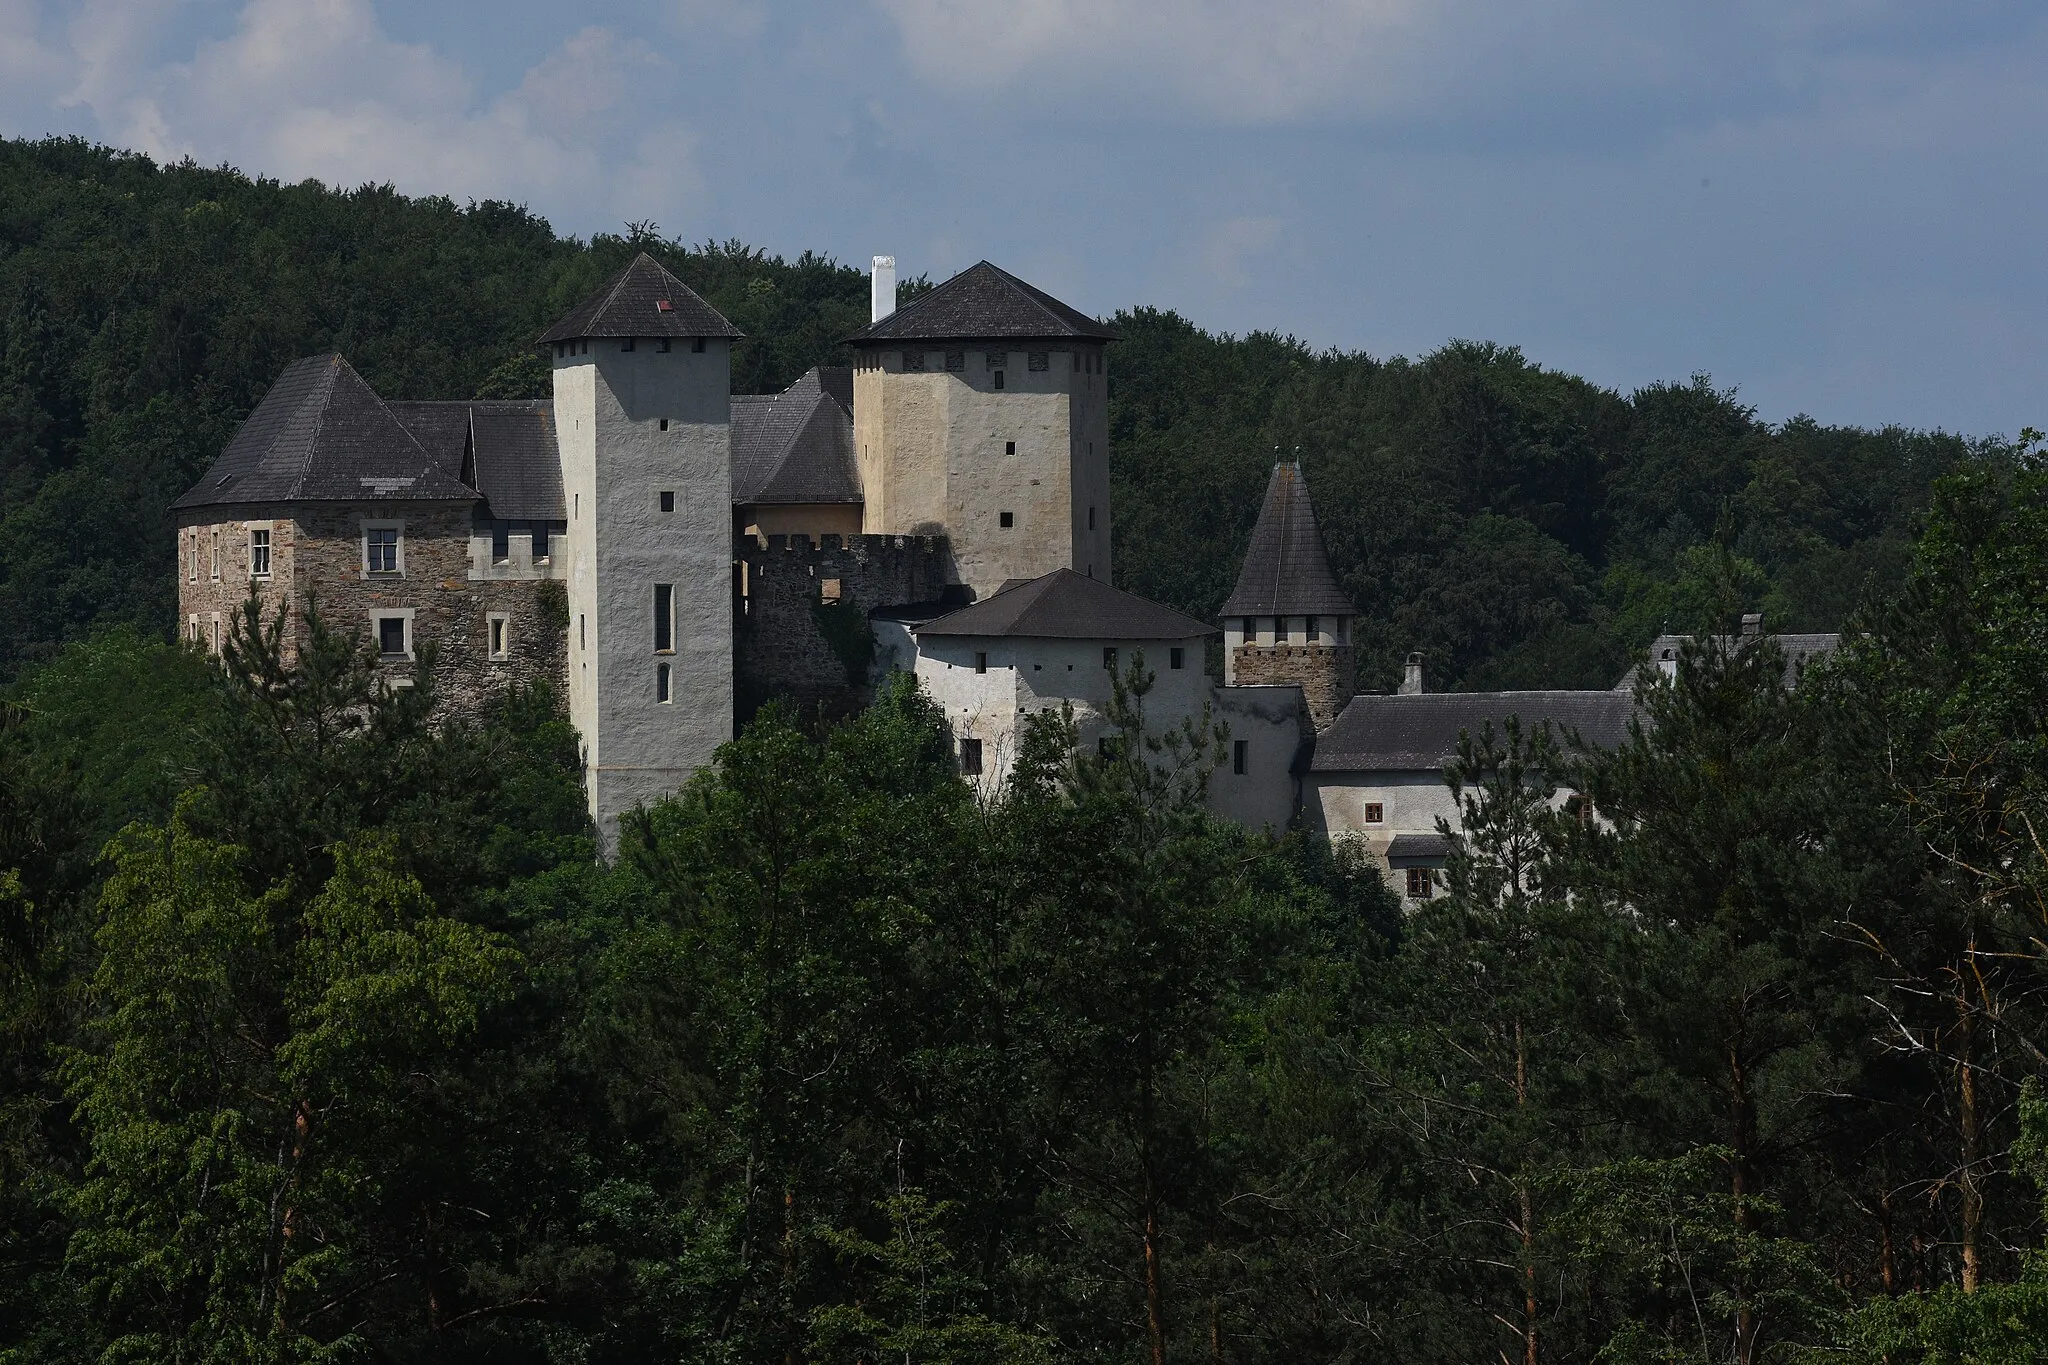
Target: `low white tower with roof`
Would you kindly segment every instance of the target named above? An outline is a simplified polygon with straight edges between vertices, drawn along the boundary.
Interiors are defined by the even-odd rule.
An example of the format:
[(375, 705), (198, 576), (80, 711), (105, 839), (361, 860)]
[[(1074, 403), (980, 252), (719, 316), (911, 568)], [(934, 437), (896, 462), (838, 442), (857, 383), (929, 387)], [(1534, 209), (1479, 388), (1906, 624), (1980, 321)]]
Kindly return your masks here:
[(742, 333), (671, 273), (644, 253), (541, 338), (552, 354), (554, 406), (567, 508), (567, 665), (570, 714), (583, 740), (587, 793), (603, 847), (615, 848), (619, 816), (680, 788), (733, 733), (733, 647), (731, 541), (730, 345)]

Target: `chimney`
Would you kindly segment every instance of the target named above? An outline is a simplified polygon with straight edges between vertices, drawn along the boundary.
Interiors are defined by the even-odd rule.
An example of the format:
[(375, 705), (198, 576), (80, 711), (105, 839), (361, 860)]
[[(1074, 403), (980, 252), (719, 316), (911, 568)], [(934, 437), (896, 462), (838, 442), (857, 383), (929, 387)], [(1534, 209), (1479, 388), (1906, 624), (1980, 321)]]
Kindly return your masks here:
[(1406, 661), (1404, 679), (1399, 689), (1399, 695), (1422, 695), (1425, 691), (1423, 675), (1422, 655), (1419, 651), (1409, 653)]
[(1762, 617), (1760, 613), (1748, 613), (1741, 616), (1740, 634), (1744, 640), (1751, 640), (1761, 635), (1761, 623)]
[(895, 257), (876, 255), (872, 261), (871, 300), (871, 324), (879, 322), (893, 314), (896, 308), (897, 290)]

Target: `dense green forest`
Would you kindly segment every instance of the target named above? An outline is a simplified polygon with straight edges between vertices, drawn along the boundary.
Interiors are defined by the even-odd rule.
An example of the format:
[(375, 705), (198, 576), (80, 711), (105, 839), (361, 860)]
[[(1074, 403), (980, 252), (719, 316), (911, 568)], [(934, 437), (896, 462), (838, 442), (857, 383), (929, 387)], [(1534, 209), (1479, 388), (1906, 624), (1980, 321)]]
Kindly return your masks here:
[(864, 315), (865, 279), (830, 260), (662, 241), (651, 226), (581, 244), (518, 209), (269, 183), (62, 142), (0, 144), (0, 600), (10, 624), (0, 716), (0, 1361), (871, 1362), (2048, 1362), (2048, 473), (2034, 444), (1762, 422), (1705, 378), (1616, 395), (1485, 344), (1386, 362), (1129, 310), (1111, 368), (1119, 575), (1127, 587), (1208, 614), (1224, 596), (1273, 451), (1301, 452), (1338, 566), (1367, 616), (1368, 673), (1419, 647), (1446, 683), (1606, 685), (1653, 630), (1709, 627), (1759, 607), (1790, 627), (1847, 627), (1840, 653), (1794, 677), (1772, 643), (1707, 638), (1642, 694), (1643, 724), (1613, 753), (1543, 730), (1470, 735), (1450, 776), (1466, 812), (1444, 895), (1408, 914), (1353, 851), (1214, 823), (1200, 802), (1218, 736), (1146, 726), (1144, 661), (1130, 660), (1116, 717), (1138, 742), (1077, 755), (1063, 717), (1038, 716), (1009, 788), (984, 803), (953, 773), (943, 720), (907, 685), (831, 727), (770, 707), (686, 793), (629, 822), (617, 861), (595, 861), (572, 731), (545, 690), (506, 697), (475, 723), (430, 725), (430, 689), (384, 692), (358, 642), (320, 630), (287, 662), (268, 622), (244, 622), (218, 662), (171, 642), (168, 505), (291, 357), (332, 346), (393, 397), (531, 392), (533, 335), (635, 249), (654, 249), (747, 331), (738, 384), (768, 390), (829, 358)]
[[(1209, 619), (1227, 596), (1275, 451), (1303, 459), (1337, 569), (1365, 616), (1360, 641), (1364, 685), (1390, 687), (1405, 653), (1421, 648), (1440, 686), (1607, 686), (1632, 649), (1701, 607), (1717, 545), (1734, 552), (1744, 603), (1792, 629), (1833, 629), (1870, 579), (1896, 583), (1933, 479), (1998, 446), (1943, 434), (1766, 423), (1704, 376), (1621, 395), (1533, 364), (1512, 348), (1457, 342), (1416, 361), (1316, 350), (1292, 338), (1211, 336), (1171, 312), (1122, 311), (1110, 372), (1116, 573), (1121, 585)], [(526, 396), (546, 382), (532, 339), (641, 248), (654, 251), (749, 335), (735, 355), (736, 391), (774, 392), (813, 364), (850, 361), (842, 339), (866, 321), (866, 276), (815, 254), (791, 262), (736, 243), (683, 246), (648, 225), (581, 243), (520, 208), (270, 182), (63, 141), (0, 143), (0, 618), (0, 677), (113, 622), (168, 636), (174, 614), (169, 501), (191, 484), (288, 361), (338, 349), (388, 398)]]

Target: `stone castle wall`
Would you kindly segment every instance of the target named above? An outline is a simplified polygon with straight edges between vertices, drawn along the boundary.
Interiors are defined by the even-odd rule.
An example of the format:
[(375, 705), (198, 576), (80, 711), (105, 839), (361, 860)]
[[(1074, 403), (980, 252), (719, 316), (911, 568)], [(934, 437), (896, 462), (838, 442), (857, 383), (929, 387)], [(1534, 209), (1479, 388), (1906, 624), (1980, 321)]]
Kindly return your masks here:
[(1352, 646), (1311, 644), (1247, 645), (1236, 646), (1232, 656), (1234, 682), (1239, 685), (1271, 685), (1298, 684), (1302, 689), (1314, 729), (1319, 732), (1327, 728), (1355, 694), (1355, 664)]
[(804, 535), (742, 536), (736, 546), (735, 662), (736, 704), (742, 723), (771, 697), (788, 698), (805, 710), (838, 715), (856, 710), (872, 698), (880, 660), (868, 614), (877, 608), (938, 601), (952, 577), (951, 553), (944, 537), (883, 535), (837, 536), (825, 534), (814, 540)]
[[(253, 590), (267, 617), (288, 610), (284, 637), (289, 650), (303, 632), (298, 617), (312, 606), (331, 630), (373, 640), (378, 615), (411, 613), (413, 659), (387, 659), (382, 670), (394, 683), (412, 681), (419, 657), (430, 645), (435, 653), (438, 709), (449, 715), (474, 715), (491, 695), (538, 680), (563, 687), (566, 637), (560, 585), (542, 578), (482, 580), (471, 576), (471, 512), (467, 503), (299, 504), (288, 507), (197, 508), (180, 528), (180, 632), (190, 637), (196, 616), (200, 641), (211, 648), (216, 614), (222, 640)], [(401, 524), (404, 568), (397, 577), (367, 575), (363, 567), (362, 528), (365, 521)], [(249, 577), (249, 530), (268, 526), (272, 534), (272, 573), (267, 581)], [(487, 619), (500, 613), (507, 618), (507, 658), (490, 657)], [(210, 576), (211, 540), (217, 530), (222, 541), (222, 573), (218, 582)], [(194, 535), (203, 549), (197, 581), (189, 573), (189, 557)]]

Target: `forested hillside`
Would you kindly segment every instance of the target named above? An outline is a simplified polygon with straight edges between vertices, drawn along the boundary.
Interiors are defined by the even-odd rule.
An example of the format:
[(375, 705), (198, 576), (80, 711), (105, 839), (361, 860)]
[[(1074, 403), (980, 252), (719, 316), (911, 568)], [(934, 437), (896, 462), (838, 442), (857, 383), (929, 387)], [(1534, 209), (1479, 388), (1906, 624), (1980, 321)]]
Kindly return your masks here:
[[(1453, 343), (1415, 362), (1324, 351), (1277, 336), (1218, 337), (1173, 314), (1138, 307), (1120, 314), (1111, 385), (1117, 573), (1121, 585), (1209, 618), (1226, 596), (1276, 450), (1304, 460), (1337, 569), (1364, 612), (1362, 682), (1385, 687), (1403, 653), (1422, 648), (1440, 685), (1608, 685), (1632, 648), (1701, 610), (1716, 542), (1733, 550), (1738, 594), (1790, 628), (1833, 628), (1871, 576), (1895, 582), (1931, 480), (1969, 455), (1958, 436), (1759, 423), (1733, 394), (1700, 377), (1619, 396), (1490, 344)], [(339, 349), (383, 395), (409, 399), (526, 395), (545, 382), (531, 339), (642, 246), (654, 251), (749, 334), (736, 353), (736, 389), (773, 392), (814, 363), (848, 360), (840, 340), (865, 322), (867, 281), (859, 271), (810, 253), (792, 262), (736, 243), (691, 247), (661, 240), (652, 225), (580, 243), (519, 208), (251, 180), (232, 171), (168, 166), (72, 141), (0, 142), (0, 618), (0, 674), (106, 623), (168, 634), (173, 613), (168, 503), (197, 476), (288, 360)]]

